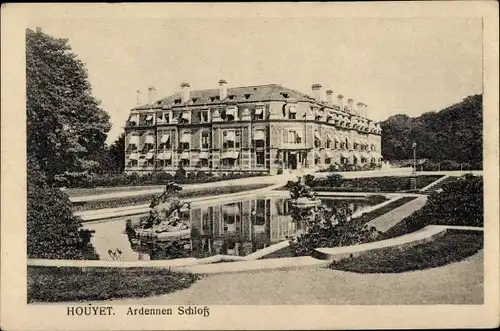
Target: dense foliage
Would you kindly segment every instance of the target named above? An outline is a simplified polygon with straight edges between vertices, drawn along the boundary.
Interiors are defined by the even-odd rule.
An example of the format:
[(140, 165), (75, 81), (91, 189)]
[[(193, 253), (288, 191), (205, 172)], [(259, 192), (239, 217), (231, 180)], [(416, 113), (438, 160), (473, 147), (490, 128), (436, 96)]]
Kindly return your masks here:
[(27, 153), (35, 158), (42, 172), (46, 174), (48, 183), (51, 183), (55, 175), (67, 172), (79, 172), (90, 171), (98, 165), (95, 157), (103, 148), (107, 133), (110, 128), (109, 115), (99, 107), (99, 103), (92, 95), (87, 73), (85, 66), (72, 52), (67, 40), (55, 38), (44, 33), (39, 28), (34, 31), (30, 29), (26, 30), (27, 136)]
[(312, 202), (316, 200), (315, 193), (307, 184), (307, 178), (304, 178), (304, 182), (289, 182), (288, 185), (292, 199), (291, 212), (291, 216), (294, 221), (301, 224), (305, 228), (305, 232), (290, 242), (290, 248), (295, 256), (311, 255), (316, 248), (345, 246), (359, 244), (374, 241), (379, 236), (379, 232), (374, 228), (366, 225), (351, 221), (352, 214), (353, 212), (346, 203), (342, 203), (337, 207), (329, 208), (324, 205), (312, 206), (297, 204), (295, 202), (305, 199)]
[(71, 210), (72, 206), (66, 194), (57, 189), (51, 188), (46, 182), (44, 174), (39, 170), (34, 160), (28, 160), (27, 205), (27, 252), (29, 258), (58, 259), (98, 259), (89, 243), (91, 234), (86, 230), (82, 230), (80, 219), (74, 216)]
[(454, 181), (444, 184), (441, 192), (433, 193), (428, 199), (425, 206), (421, 209), (403, 220), (396, 226), (387, 232), (385, 235), (392, 237), (401, 235), (418, 230), (428, 225), (448, 225), (471, 226), (482, 227), (484, 222), (483, 187), (483, 178), (479, 176), (466, 175)]
[(385, 121), (381, 123), (382, 133), (382, 154), (386, 160), (394, 160), (413, 159), (413, 142), (417, 142), (417, 159), (428, 159), (433, 162), (448, 160), (449, 162), (468, 163), (470, 168), (481, 169), (482, 161), (482, 95), (473, 95), (456, 104), (437, 112), (433, 111), (425, 113), (418, 117), (412, 118), (405, 115), (398, 115), (392, 116)]

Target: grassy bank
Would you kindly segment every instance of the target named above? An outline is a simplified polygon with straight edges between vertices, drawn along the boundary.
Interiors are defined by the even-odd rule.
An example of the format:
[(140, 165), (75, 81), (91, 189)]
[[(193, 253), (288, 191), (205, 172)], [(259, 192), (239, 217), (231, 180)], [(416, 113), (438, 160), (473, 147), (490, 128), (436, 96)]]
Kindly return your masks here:
[(84, 269), (75, 267), (35, 267), (29, 266), (27, 274), (28, 278), (28, 303), (45, 302), (63, 302), (101, 300), (154, 296), (169, 293), (189, 287), (198, 279), (197, 275), (172, 272), (163, 269), (149, 268), (88, 268)]
[(445, 265), (462, 260), (478, 252), (483, 246), (483, 231), (470, 231), (450, 230), (443, 236), (430, 243), (425, 243), (401, 250), (397, 249), (383, 249), (371, 252), (367, 252), (358, 257), (350, 258), (338, 262), (334, 262), (331, 266), (332, 269), (361, 273), (397, 273), (415, 270), (419, 270), (437, 267)]
[[(152, 194), (146, 194), (133, 197), (116, 198), (81, 202), (77, 202), (73, 203), (72, 211), (76, 211), (119, 207), (126, 206), (132, 206), (150, 203), (154, 195)], [(257, 183), (259, 184), (225, 186), (210, 188), (193, 189), (180, 191), (180, 197), (185, 199), (190, 198), (195, 198), (207, 196), (213, 196), (254, 190), (263, 188), (269, 186), (270, 184)]]

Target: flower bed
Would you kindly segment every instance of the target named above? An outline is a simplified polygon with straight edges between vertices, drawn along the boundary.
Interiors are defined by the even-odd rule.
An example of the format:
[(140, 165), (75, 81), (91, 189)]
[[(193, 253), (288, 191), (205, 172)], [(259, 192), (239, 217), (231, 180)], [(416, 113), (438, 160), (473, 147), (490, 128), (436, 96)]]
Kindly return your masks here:
[(414, 246), (404, 250), (389, 248), (382, 249), (365, 253), (359, 256), (332, 263), (331, 268), (333, 269), (361, 273), (395, 273), (432, 268), (459, 261), (476, 253), (483, 247), (483, 231), (476, 231), (449, 230), (444, 236), (430, 243), (426, 243)]
[(189, 287), (198, 279), (198, 275), (173, 272), (168, 270), (155, 268), (90, 268), (68, 267), (37, 267), (29, 266), (27, 272), (27, 287), (28, 303), (43, 302), (61, 302), (103, 300), (152, 296), (169, 293)]
[[(131, 197), (97, 200), (78, 202), (73, 203), (72, 211), (76, 211), (119, 207), (126, 206), (132, 206), (150, 203), (154, 195), (152, 194), (145, 194), (139, 196)], [(245, 191), (249, 191), (263, 188), (269, 186), (269, 184), (258, 183), (258, 184), (225, 186), (210, 188), (185, 190), (180, 192), (179, 196), (182, 198), (191, 198), (207, 196), (212, 196), (235, 193)]]

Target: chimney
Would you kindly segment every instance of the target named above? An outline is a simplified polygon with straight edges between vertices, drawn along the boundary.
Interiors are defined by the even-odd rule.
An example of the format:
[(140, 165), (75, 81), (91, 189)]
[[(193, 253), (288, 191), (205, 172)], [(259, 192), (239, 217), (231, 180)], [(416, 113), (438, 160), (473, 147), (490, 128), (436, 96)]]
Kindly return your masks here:
[(184, 83), (181, 83), (181, 93), (182, 103), (185, 103), (189, 101), (190, 97), (190, 84), (186, 82), (182, 82)]
[(348, 108), (349, 112), (353, 113), (354, 110), (353, 105), (354, 100), (350, 98), (349, 98), (347, 102), (348, 104)]
[(142, 91), (140, 90), (136, 90), (136, 102), (137, 106), (141, 105), (142, 101)]
[(321, 84), (313, 84), (312, 86), (312, 90), (316, 101), (321, 102), (321, 88), (322, 88)]
[(360, 116), (364, 117), (363, 112), (364, 114), (364, 109), (363, 105), (365, 105), (361, 102), (358, 102), (357, 104), (356, 113)]
[(152, 104), (155, 100), (156, 102), (156, 90), (153, 86), (149, 86), (151, 87), (148, 87), (148, 104)]
[(330, 89), (326, 91), (326, 98), (327, 104), (331, 106), (332, 104), (333, 106), (333, 91)]
[(343, 111), (344, 110), (343, 105), (343, 100), (344, 96), (341, 94), (340, 94), (337, 96), (338, 100), (338, 106), (339, 106), (341, 111)]
[(226, 99), (227, 95), (227, 84), (226, 80), (222, 79), (219, 82), (219, 96), (220, 100), (222, 100)]

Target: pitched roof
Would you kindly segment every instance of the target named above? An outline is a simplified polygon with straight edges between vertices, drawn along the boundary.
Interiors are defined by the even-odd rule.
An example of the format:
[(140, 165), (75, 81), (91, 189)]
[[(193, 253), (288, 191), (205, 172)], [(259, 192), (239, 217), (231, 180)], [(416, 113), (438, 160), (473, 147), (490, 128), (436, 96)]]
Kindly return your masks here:
[[(190, 90), (190, 100), (186, 103), (181, 103), (181, 96), (180, 91), (176, 93), (153, 103), (154, 108), (174, 106), (208, 105), (225, 103), (229, 101), (242, 102), (242, 101), (251, 102), (294, 99), (298, 101), (315, 101), (315, 99), (305, 94), (278, 84), (261, 85), (229, 88), (227, 90), (227, 98), (224, 100), (218, 100), (219, 94), (219, 89)], [(148, 104), (136, 107), (133, 110), (148, 110), (152, 108), (152, 105)]]

